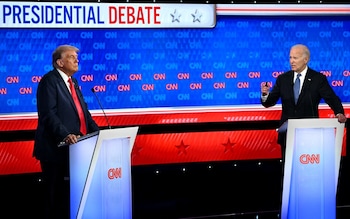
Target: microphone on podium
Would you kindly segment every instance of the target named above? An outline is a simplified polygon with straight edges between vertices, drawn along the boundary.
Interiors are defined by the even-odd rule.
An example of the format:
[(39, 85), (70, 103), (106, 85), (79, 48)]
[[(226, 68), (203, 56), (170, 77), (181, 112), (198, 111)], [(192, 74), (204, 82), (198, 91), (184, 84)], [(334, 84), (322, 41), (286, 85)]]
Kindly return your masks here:
[(107, 116), (104, 111), (104, 108), (103, 108), (101, 103), (94, 89), (95, 88), (91, 88), (91, 90), (94, 94), (97, 100), (101, 110), (102, 110), (103, 113), (107, 123), (108, 124), (108, 128), (111, 129), (111, 127)]

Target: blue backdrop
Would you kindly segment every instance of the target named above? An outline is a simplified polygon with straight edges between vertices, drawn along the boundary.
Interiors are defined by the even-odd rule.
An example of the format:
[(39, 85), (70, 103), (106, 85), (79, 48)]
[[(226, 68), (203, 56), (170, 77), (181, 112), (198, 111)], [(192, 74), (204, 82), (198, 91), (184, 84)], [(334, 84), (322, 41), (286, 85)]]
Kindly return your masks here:
[(260, 103), (260, 83), (267, 81), (273, 83), (278, 75), (289, 69), (289, 50), (292, 45), (298, 43), (306, 44), (310, 48), (311, 54), (310, 67), (327, 75), (330, 82), (343, 102), (350, 102), (349, 76), (350, 72), (350, 16), (222, 16), (217, 16), (217, 24), (215, 28), (179, 29), (52, 29), (10, 29), (0, 28), (0, 98), (1, 106), (0, 113), (36, 112), (36, 87), (43, 74), (52, 69), (51, 53), (59, 44), (72, 44), (79, 48), (80, 71), (76, 75), (90, 109), (99, 109), (99, 104), (91, 91), (93, 87), (105, 109), (145, 108), (144, 109), (164, 107), (248, 106)]

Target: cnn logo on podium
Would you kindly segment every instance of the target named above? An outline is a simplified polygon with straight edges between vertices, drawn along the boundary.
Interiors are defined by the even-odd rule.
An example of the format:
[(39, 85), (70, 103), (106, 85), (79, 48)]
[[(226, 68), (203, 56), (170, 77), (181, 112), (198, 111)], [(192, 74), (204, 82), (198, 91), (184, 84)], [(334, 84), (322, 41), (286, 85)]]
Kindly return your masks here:
[(111, 168), (109, 169), (107, 175), (108, 173), (108, 178), (112, 180), (113, 179), (121, 178), (122, 176), (122, 168), (120, 167), (118, 168)]
[(319, 164), (320, 162), (320, 154), (302, 154), (299, 158), (301, 164)]

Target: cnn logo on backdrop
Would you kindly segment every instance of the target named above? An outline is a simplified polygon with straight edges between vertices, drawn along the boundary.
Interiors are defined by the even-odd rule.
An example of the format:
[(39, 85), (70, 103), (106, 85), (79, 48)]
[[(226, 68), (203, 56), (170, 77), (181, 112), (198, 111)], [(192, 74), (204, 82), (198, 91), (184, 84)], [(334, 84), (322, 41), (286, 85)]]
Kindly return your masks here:
[(302, 154), (299, 158), (301, 164), (319, 164), (320, 162), (320, 154)]

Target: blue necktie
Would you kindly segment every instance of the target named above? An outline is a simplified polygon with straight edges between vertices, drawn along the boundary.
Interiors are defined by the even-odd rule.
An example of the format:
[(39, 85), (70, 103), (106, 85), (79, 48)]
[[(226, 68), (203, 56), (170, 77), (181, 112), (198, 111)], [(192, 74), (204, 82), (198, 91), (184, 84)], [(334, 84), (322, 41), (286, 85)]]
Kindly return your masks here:
[(294, 97), (295, 103), (296, 105), (298, 100), (300, 88), (300, 78), (301, 74), (299, 72), (296, 79), (297, 80), (295, 80), (293, 89), (294, 91)]

